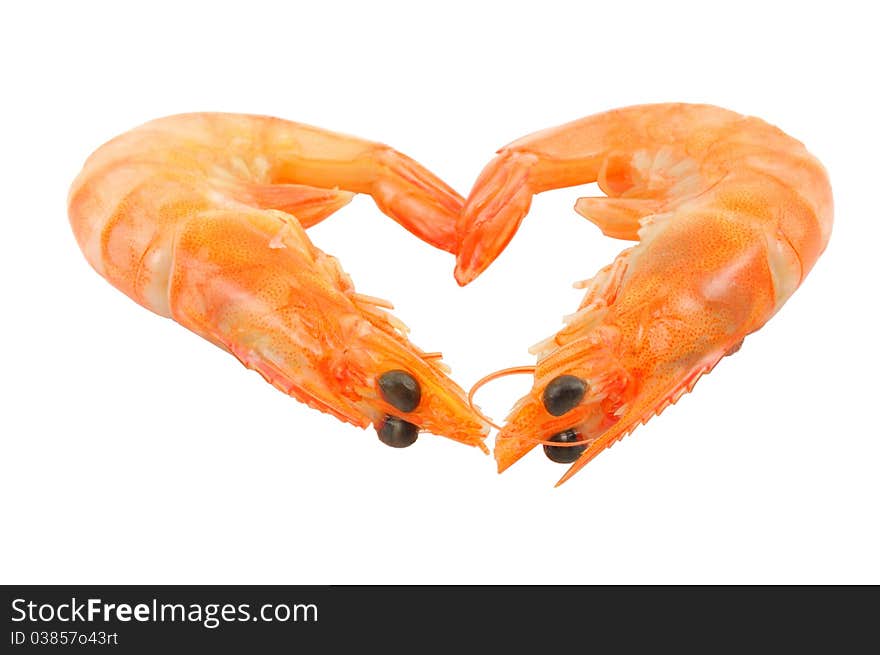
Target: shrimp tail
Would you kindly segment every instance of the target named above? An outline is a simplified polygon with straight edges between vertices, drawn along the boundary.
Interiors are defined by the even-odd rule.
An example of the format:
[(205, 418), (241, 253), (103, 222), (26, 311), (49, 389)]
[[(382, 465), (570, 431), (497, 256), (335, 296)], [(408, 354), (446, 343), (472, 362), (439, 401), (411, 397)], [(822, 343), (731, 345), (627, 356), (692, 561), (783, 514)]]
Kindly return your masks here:
[[(687, 159), (681, 160), (678, 153), (663, 147), (665, 142), (687, 132), (687, 128), (676, 124), (669, 133), (657, 137), (645, 123), (642, 111), (658, 112), (674, 117), (679, 112), (701, 111), (684, 105), (673, 104), (660, 106), (608, 111), (530, 135), (505, 146), (483, 171), (468, 197), (456, 226), (460, 241), (455, 276), (460, 285), (465, 285), (477, 277), (499, 256), (515, 233), (529, 208), (532, 195), (546, 191), (596, 182), (607, 197), (581, 199), (574, 209), (597, 225), (608, 236), (637, 241), (641, 219), (661, 211), (671, 196), (685, 195), (698, 177)], [(634, 158), (633, 153), (650, 146), (658, 149), (655, 158), (648, 157), (644, 151)], [(730, 112), (723, 112), (724, 116), (736, 116)]]
[(503, 152), (485, 167), (475, 184), (457, 225), (461, 238), (458, 245), (455, 278), (459, 285), (464, 286), (481, 274), (505, 248), (516, 232), (522, 220), (528, 212), (534, 192), (529, 183), (530, 168), (537, 162), (537, 157), (527, 153)]
[(420, 239), (447, 252), (454, 253), (457, 246), (455, 225), (463, 204), (463, 198), (435, 175), (410, 158), (390, 148), (377, 152), (376, 162), (381, 171), (371, 192), (375, 202), (379, 209)]

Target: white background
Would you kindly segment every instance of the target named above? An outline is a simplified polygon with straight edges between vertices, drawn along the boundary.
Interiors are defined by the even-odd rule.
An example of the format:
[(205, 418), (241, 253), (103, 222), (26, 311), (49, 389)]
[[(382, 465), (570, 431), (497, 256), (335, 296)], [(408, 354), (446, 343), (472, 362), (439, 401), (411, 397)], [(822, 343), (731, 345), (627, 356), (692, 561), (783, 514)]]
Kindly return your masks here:
[[(4, 96), (0, 161), (3, 192), (2, 441), (0, 466), (0, 583), (880, 583), (876, 291), (878, 259), (876, 23), (845, 3), (723, 3), (536, 3), (307, 3), (240, 3), (237, 9), (213, 3), (6, 4), (0, 22)], [(179, 111), (216, 110), (271, 114), (386, 142), (427, 165), (464, 194), (496, 148), (526, 133), (612, 107), (658, 101), (704, 101), (763, 117), (805, 142), (831, 172), (837, 218), (829, 249), (785, 308), (679, 403), (603, 454), (563, 488), (552, 489), (563, 469), (535, 451), (501, 477), (479, 452), (427, 434), (408, 450), (383, 448), (372, 430), (359, 431), (293, 401), (200, 338), (136, 305), (90, 270), (72, 236), (66, 217), (66, 191), (86, 156), (103, 141), (147, 120)], [(482, 278), (463, 290), (452, 281), (453, 258), (414, 239), (362, 197), (310, 232), (318, 246), (338, 256), (361, 292), (392, 299), (417, 345), (442, 351), (465, 388), (492, 369), (531, 362), (526, 348), (556, 330), (582, 297), (570, 283), (589, 277), (623, 248), (570, 210), (581, 189), (541, 195), (508, 250)], [(528, 385), (528, 378), (510, 378), (481, 391), (480, 404), (499, 419)]]

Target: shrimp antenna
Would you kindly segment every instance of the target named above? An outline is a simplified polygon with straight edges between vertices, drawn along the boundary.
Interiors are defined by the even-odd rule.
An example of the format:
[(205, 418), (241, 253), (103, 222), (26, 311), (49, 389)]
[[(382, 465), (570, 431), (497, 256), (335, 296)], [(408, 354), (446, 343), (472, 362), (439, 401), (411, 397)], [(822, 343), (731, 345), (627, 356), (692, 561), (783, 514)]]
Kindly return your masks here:
[(500, 431), (502, 427), (495, 423), (476, 406), (474, 404), (473, 399), (476, 392), (488, 383), (496, 379), (512, 375), (523, 374), (534, 374), (536, 367), (532, 365), (528, 366), (520, 366), (503, 369), (496, 371), (485, 376), (476, 382), (469, 391), (467, 400), (470, 408), (479, 416), (491, 426)]

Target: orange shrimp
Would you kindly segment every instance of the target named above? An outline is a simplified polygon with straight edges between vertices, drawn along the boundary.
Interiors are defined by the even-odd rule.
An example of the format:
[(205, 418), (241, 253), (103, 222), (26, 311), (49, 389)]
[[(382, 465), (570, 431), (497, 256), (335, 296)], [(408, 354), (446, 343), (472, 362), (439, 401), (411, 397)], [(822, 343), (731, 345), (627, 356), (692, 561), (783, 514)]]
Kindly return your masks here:
[(638, 241), (586, 283), (586, 298), (558, 333), (530, 349), (537, 359), (532, 390), (516, 404), (496, 440), (495, 457), (502, 472), (540, 442), (551, 459), (573, 464), (557, 484), (563, 483), (605, 449), (681, 397), (726, 354), (736, 352), (745, 336), (762, 327), (796, 290), (827, 245), (832, 227), (832, 195), (826, 171), (802, 144), (764, 121), (708, 105), (656, 104), (609, 111), (528, 136), (505, 147), (483, 171), (467, 200), (457, 227), (461, 236), (455, 277), (463, 286), (480, 274), (505, 247), (528, 210), (533, 193), (597, 181), (608, 197), (581, 198), (574, 207), (609, 236)]
[(455, 222), (462, 204), (461, 197), (420, 165), (387, 146), (271, 117), (199, 112), (157, 119), (109, 141), (90, 157), (69, 192), (69, 218), (79, 246), (94, 269), (129, 297), (157, 314), (171, 318), (230, 353), (282, 391), (311, 406), (362, 428), (373, 423), (384, 443), (401, 448), (414, 442), (420, 429), (488, 450), (482, 442), (489, 429), (470, 407), (462, 389), (449, 379), (437, 353), (425, 353), (407, 340), (404, 324), (384, 310), (393, 308), (389, 302), (358, 294), (336, 260), (315, 247), (304, 231), (350, 201), (354, 193), (370, 193), (381, 210), (423, 240), (447, 251), (455, 250)]

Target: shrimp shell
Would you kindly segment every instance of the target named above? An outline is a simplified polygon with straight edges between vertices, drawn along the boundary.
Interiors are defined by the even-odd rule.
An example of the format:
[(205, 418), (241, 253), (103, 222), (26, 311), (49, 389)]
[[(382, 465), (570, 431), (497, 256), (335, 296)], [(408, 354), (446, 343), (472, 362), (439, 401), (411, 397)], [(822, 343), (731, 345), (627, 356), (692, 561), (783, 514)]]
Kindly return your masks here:
[[(454, 227), (462, 202), (454, 191), (414, 161), (384, 145), (272, 117), (198, 112), (155, 120), (111, 140), (91, 155), (69, 192), (69, 218), (79, 246), (94, 269), (129, 297), (157, 314), (169, 317), (230, 353), (282, 391), (311, 406), (362, 428), (372, 423), (380, 430), (386, 421), (439, 434), (482, 449), (487, 427), (468, 405), (464, 391), (451, 380), (436, 353), (426, 353), (408, 341), (405, 325), (390, 313), (390, 302), (358, 293), (335, 259), (314, 246), (304, 231), (349, 202), (354, 193), (369, 193), (381, 210), (424, 241), (451, 252), (456, 245)], [(420, 405), (403, 413), (383, 396), (377, 381), (389, 371), (404, 371), (420, 385)]]
[[(527, 136), (501, 149), (473, 186), (458, 223), (459, 245), (455, 277), (463, 286), (473, 280), (501, 253), (527, 212), (534, 193), (596, 181), (608, 197), (580, 198), (574, 208), (609, 236), (638, 242), (584, 284), (586, 294), (578, 310), (566, 318), (564, 328), (531, 349), (537, 360), (532, 390), (515, 405), (496, 441), (495, 456), (501, 472), (536, 445), (572, 429), (581, 436), (575, 445), (584, 451), (559, 482), (569, 479), (600, 452), (681, 397), (726, 354), (736, 352), (745, 336), (761, 328), (799, 287), (827, 245), (832, 230), (833, 204), (827, 172), (799, 141), (761, 120), (713, 106), (674, 103), (636, 106), (605, 112)], [(583, 399), (562, 416), (552, 416), (541, 403), (545, 388), (562, 374), (583, 379), (588, 389)]]

